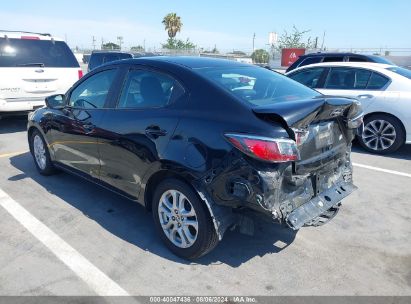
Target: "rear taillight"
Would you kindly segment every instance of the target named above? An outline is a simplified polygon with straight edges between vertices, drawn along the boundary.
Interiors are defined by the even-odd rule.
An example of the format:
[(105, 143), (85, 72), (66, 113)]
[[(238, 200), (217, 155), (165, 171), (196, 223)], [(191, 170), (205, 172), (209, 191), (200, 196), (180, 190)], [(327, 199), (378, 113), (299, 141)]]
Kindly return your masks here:
[(269, 162), (280, 162), (295, 161), (299, 159), (298, 149), (294, 140), (281, 138), (270, 138), (250, 135), (229, 133), (224, 135), (232, 145), (247, 155), (257, 159)]
[(78, 79), (81, 79), (83, 76), (83, 72), (80, 68), (80, 70), (78, 70)]

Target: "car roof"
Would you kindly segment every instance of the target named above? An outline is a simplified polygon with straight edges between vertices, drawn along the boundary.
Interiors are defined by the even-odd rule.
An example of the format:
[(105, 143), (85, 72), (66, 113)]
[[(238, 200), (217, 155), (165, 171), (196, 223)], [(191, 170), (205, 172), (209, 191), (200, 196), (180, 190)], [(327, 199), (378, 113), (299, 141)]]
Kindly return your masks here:
[(369, 55), (353, 53), (349, 52), (331, 52), (323, 53), (320, 52), (316, 53), (310, 53), (299, 56), (302, 57), (308, 57), (323, 56), (327, 57), (328, 56), (351, 56), (366, 57), (370, 57)]
[(286, 74), (290, 74), (307, 68), (322, 67), (347, 67), (366, 68), (376, 70), (385, 70), (390, 67), (397, 67), (394, 65), (377, 63), (369, 62), (328, 62), (324, 63), (320, 63), (312, 64), (297, 68), (293, 70)]
[(128, 52), (121, 51), (117, 50), (93, 50), (91, 54), (127, 54), (132, 55), (132, 53)]
[(22, 39), (33, 39), (33, 38), (37, 40), (49, 40), (64, 41), (63, 39), (56, 37), (55, 37), (48, 33), (40, 33), (21, 31), (14, 31), (0, 30), (0, 38)]
[[(157, 56), (153, 57), (143, 57), (130, 59), (126, 59), (119, 61), (114, 62), (120, 64), (140, 64), (155, 65), (163, 63), (183, 66), (192, 69), (198, 69), (214, 67), (246, 67), (251, 65), (231, 60), (214, 58), (207, 57), (187, 56)], [(110, 63), (106, 64), (109, 65)]]

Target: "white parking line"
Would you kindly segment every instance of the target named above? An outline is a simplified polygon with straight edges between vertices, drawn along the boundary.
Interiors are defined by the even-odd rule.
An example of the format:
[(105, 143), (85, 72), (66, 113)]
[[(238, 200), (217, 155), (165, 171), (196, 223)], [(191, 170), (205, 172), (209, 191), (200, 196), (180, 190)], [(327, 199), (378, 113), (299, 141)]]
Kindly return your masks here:
[(385, 169), (377, 167), (366, 165), (355, 163), (353, 163), (354, 166), (359, 167), (376, 171), (392, 174), (402, 176), (411, 178), (411, 174), (406, 173), (392, 170)]
[(0, 154), (0, 158), (5, 158), (15, 156), (26, 153), (27, 152), (29, 151), (27, 149), (26, 151), (22, 151), (9, 153)]
[(73, 248), (50, 229), (31, 214), (0, 188), (0, 205), (9, 213), (35, 237), (41, 242), (58, 258), (65, 264), (86, 283), (100, 296), (130, 296), (127, 292)]

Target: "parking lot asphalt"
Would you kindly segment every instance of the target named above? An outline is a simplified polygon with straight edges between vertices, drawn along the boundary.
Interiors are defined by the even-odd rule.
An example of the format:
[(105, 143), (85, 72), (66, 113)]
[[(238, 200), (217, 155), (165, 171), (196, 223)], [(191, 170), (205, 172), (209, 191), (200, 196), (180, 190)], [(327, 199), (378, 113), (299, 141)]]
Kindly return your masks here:
[[(25, 128), (27, 123), (24, 117), (0, 119), (0, 295), (73, 295), (120, 294), (124, 292), (131, 295), (411, 295), (411, 177), (395, 173), (411, 174), (411, 145), (406, 146), (396, 153), (388, 156), (371, 155), (355, 146), (352, 158), (356, 164), (354, 178), (359, 190), (343, 201), (343, 207), (335, 219), (322, 227), (304, 228), (297, 232), (273, 224), (258, 223), (254, 237), (241, 234), (237, 231), (228, 231), (223, 240), (213, 252), (195, 262), (190, 262), (177, 258), (166, 249), (155, 232), (151, 215), (140, 206), (95, 185), (65, 173), (46, 178), (38, 174), (28, 150)], [(386, 169), (393, 173), (377, 171), (371, 167)]]

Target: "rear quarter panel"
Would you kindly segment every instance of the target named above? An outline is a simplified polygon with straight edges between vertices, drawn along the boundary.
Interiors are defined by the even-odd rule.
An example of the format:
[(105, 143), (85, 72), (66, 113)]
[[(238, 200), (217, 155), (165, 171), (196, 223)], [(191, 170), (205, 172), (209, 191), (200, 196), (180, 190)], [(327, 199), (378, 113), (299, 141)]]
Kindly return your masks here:
[(384, 93), (384, 98), (377, 99), (364, 108), (365, 114), (368, 114), (377, 112), (381, 112), (390, 114), (398, 118), (402, 123), (405, 129), (406, 133), (406, 142), (411, 143), (411, 92), (402, 92), (388, 91)]

